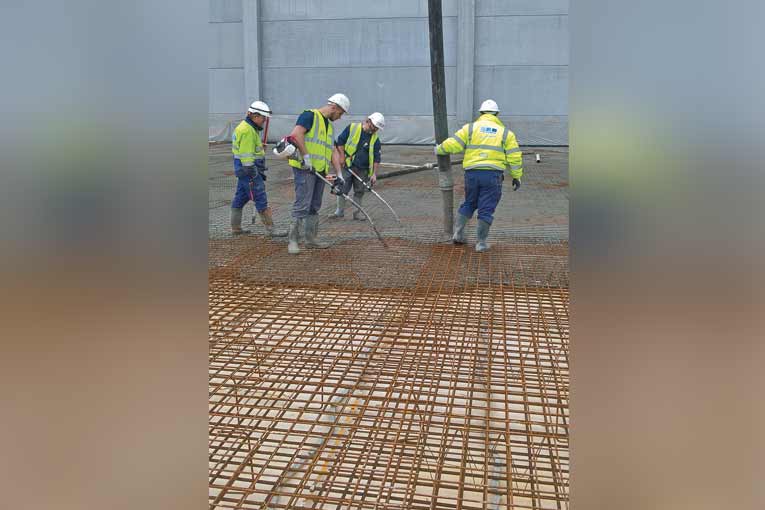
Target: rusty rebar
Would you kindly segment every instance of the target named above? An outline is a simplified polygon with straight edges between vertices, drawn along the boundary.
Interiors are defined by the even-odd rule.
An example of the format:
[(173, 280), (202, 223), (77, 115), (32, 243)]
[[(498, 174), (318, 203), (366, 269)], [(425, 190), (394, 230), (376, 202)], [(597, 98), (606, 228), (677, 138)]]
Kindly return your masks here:
[[(499, 253), (492, 257), (459, 248), (434, 246), (411, 286), (383, 289), (367, 288), (358, 280), (348, 279), (350, 285), (302, 286), (270, 285), (241, 278), (242, 272), (211, 273), (210, 290), (210, 498), (210, 508), (395, 508), (564, 508), (568, 503), (568, 289), (532, 285), (523, 260), (508, 269)], [(234, 262), (247, 267), (245, 255)]]
[[(209, 488), (209, 508), (424, 509), (568, 509), (569, 467), (568, 428), (569, 374), (568, 245), (554, 236), (528, 235), (525, 230), (492, 230), (492, 250), (481, 255), (468, 246), (441, 245), (411, 222), (418, 204), (409, 202), (401, 211), (404, 226), (384, 222), (384, 211), (368, 210), (382, 218), (381, 231), (391, 249), (383, 251), (359, 222), (321, 222), (322, 232), (336, 242), (331, 248), (287, 256), (284, 243), (257, 235), (232, 238), (211, 232), (209, 286)], [(395, 198), (395, 183), (386, 184)]]

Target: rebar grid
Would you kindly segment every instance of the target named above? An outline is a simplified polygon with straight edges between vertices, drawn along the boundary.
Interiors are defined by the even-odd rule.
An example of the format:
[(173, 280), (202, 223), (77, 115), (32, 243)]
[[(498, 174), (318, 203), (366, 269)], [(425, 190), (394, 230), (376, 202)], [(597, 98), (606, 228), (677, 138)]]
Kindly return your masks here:
[[(527, 285), (531, 287), (568, 287), (568, 244), (564, 243), (543, 245), (504, 241), (483, 257), (471, 252), (472, 246), (454, 248), (450, 245), (429, 245), (394, 238), (387, 241), (389, 249), (385, 249), (374, 240), (353, 240), (336, 243), (328, 249), (318, 252), (309, 250), (297, 256), (286, 256), (283, 242), (252, 236), (247, 236), (232, 240), (210, 240), (209, 246), (210, 277), (225, 277), (253, 284), (276, 285), (295, 285), (297, 281), (303, 287), (326, 287), (394, 289), (400, 287), (414, 288), (415, 292), (429, 292), (418, 288), (416, 283), (423, 278), (431, 278), (456, 289), (478, 284)], [(453, 251), (453, 269), (449, 274), (435, 261), (443, 251)], [(482, 261), (489, 258), (494, 262), (491, 272)]]
[[(483, 255), (462, 247), (399, 242), (387, 251), (344, 244), (329, 250), (288, 258), (282, 244), (251, 238), (232, 244), (211, 243), (210, 308), (210, 508), (449, 508), (482, 509), (505, 508), (568, 508), (568, 304), (566, 248), (501, 244)], [(343, 252), (360, 254), (344, 264), (334, 262)]]
[[(284, 239), (266, 240), (261, 224), (247, 225), (254, 235), (231, 238), (228, 206), (234, 187), (229, 146), (210, 149), (210, 508), (407, 508), (426, 509), (568, 508), (568, 198), (567, 153), (546, 152), (540, 165), (526, 158), (527, 173), (520, 193), (506, 189), (492, 225), (489, 253), (474, 253), (474, 223), (467, 225), (467, 246), (440, 245), (440, 197), (434, 173), (423, 172), (382, 180), (377, 188), (401, 215), (401, 224), (372, 196), (363, 203), (386, 238), (389, 249), (384, 249), (364, 222), (326, 220), (335, 198), (326, 196), (319, 221), (322, 239), (335, 243), (328, 250), (305, 250), (298, 256), (287, 256)], [(290, 168), (278, 160), (269, 160), (268, 194), (277, 227), (286, 228), (294, 192)], [(416, 148), (385, 146), (386, 156), (418, 159), (431, 154)], [(462, 195), (461, 179), (456, 179), (455, 194)]]

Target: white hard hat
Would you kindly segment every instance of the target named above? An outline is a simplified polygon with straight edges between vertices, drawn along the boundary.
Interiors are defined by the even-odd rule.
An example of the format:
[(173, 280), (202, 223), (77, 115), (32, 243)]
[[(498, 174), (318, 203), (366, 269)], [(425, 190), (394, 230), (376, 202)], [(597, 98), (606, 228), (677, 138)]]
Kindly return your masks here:
[(275, 147), (274, 147), (273, 151), (274, 155), (281, 159), (287, 159), (293, 155), (297, 150), (294, 144), (288, 141), (287, 137), (283, 137)]
[(344, 110), (345, 113), (348, 113), (350, 109), (350, 101), (347, 96), (341, 93), (336, 93), (328, 98), (328, 102), (335, 104)]
[(378, 112), (374, 112), (368, 117), (372, 124), (380, 130), (384, 129), (385, 125), (385, 120), (382, 114)]
[(261, 115), (265, 117), (270, 117), (272, 112), (268, 105), (264, 102), (260, 101), (254, 101), (248, 109), (248, 113), (256, 113)]
[(479, 112), (483, 113), (486, 112), (491, 112), (498, 113), (499, 109), (497, 104), (493, 99), (488, 99), (482, 102), (480, 107)]

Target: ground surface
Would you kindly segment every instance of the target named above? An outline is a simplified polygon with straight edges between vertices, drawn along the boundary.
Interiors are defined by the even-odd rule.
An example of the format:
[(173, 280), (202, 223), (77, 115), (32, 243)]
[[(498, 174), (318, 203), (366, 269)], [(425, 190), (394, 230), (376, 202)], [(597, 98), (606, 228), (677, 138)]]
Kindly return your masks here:
[[(524, 157), (526, 171), (521, 189), (513, 193), (509, 180), (506, 181), (491, 235), (497, 242), (508, 237), (557, 242), (568, 241), (568, 154), (565, 148), (537, 149), (529, 148)], [(404, 225), (397, 225), (393, 217), (382, 203), (367, 193), (362, 206), (369, 212), (379, 229), (389, 236), (420, 240), (436, 238), (442, 230), (442, 201), (435, 170), (426, 171), (380, 180), (374, 189), (396, 210)], [(230, 237), (229, 208), (233, 193), (234, 182), (230, 144), (212, 145), (209, 158), (210, 178), (210, 237), (215, 239)], [(268, 168), (267, 192), (277, 225), (283, 228), (288, 226), (294, 194), (291, 168), (283, 161), (268, 156)], [(325, 217), (335, 209), (335, 197), (325, 192), (323, 204), (321, 228), (327, 240), (370, 237), (374, 235), (366, 224), (347, 220), (343, 222), (329, 222)], [(402, 170), (398, 165), (418, 165), (436, 161), (431, 148), (419, 146), (384, 146), (383, 151), (384, 161), (397, 166), (383, 166), (381, 173)], [(454, 208), (459, 206), (464, 195), (463, 172), (460, 165), (454, 165)], [(250, 219), (253, 213), (252, 204), (245, 206), (245, 218)], [(542, 162), (537, 164), (534, 159), (534, 152), (542, 154)], [(467, 232), (469, 236), (473, 235), (475, 218)], [(254, 226), (254, 233), (263, 233), (259, 223)]]
[[(334, 243), (328, 250), (305, 250), (295, 257), (286, 254), (286, 240), (266, 240), (258, 223), (251, 235), (232, 238), (229, 233), (229, 206), (234, 186), (229, 145), (217, 145), (210, 148), (210, 508), (318, 508), (421, 509), (568, 508), (568, 155), (566, 149), (525, 149), (526, 176), (518, 193), (506, 185), (490, 238), (492, 250), (480, 255), (472, 247), (441, 244), (441, 196), (433, 170), (380, 180), (376, 190), (395, 208), (402, 220), (400, 225), (380, 202), (367, 194), (364, 203), (386, 242), (384, 247), (366, 223), (350, 220), (321, 220), (321, 237)], [(293, 195), (290, 171), (283, 162), (269, 161), (268, 193), (278, 226), (286, 229)], [(399, 165), (417, 165), (435, 161), (429, 147), (383, 147), (384, 160)], [(455, 165), (455, 207), (462, 199), (462, 170)], [(322, 218), (334, 208), (333, 197), (326, 193)], [(470, 222), (468, 239), (474, 242), (474, 222)], [(534, 163), (533, 153), (540, 152), (543, 163)], [(383, 172), (401, 170), (401, 166), (389, 166)]]

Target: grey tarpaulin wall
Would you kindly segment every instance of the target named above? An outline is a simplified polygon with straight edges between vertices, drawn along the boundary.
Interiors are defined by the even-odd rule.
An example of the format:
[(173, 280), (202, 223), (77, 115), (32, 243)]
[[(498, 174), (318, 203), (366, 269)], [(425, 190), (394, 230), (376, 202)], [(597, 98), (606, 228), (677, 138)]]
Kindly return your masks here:
[[(336, 133), (351, 121), (359, 120), (375, 110), (385, 114), (387, 125), (381, 136), (383, 143), (434, 143), (433, 129), (426, 0), (382, 0), (354, 2), (343, 0), (209, 0), (209, 140), (216, 141), (230, 140), (231, 132), (251, 100), (264, 99), (275, 111), (268, 138), (275, 140), (289, 132), (302, 109), (320, 106), (334, 92), (345, 92), (351, 99), (351, 115), (335, 123)], [(443, 0), (443, 25), (450, 132), (474, 117), (482, 99), (495, 98), (502, 110), (500, 117), (514, 131), (523, 145), (568, 145), (568, 0)]]

